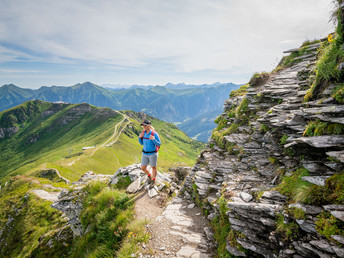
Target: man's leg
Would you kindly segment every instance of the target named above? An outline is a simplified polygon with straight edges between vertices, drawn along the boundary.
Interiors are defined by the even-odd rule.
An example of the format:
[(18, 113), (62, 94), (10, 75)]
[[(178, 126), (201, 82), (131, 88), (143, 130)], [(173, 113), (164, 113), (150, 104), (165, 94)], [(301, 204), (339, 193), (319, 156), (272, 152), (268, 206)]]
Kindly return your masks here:
[(152, 179), (155, 179), (157, 175), (157, 168), (156, 167), (152, 167)]
[(147, 165), (142, 166), (141, 164), (141, 169), (145, 174), (149, 176), (150, 174), (148, 170), (147, 169)]
[(149, 171), (147, 170), (147, 166), (149, 163), (149, 157), (147, 157), (147, 155), (142, 154), (141, 165), (141, 169), (144, 173), (150, 177), (151, 176)]

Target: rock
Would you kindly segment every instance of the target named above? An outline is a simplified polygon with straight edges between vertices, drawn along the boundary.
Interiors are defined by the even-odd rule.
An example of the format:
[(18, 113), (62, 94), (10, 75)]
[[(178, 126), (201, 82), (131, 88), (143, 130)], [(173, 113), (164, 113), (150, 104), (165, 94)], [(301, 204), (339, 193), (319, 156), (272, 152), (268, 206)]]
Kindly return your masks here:
[(273, 201), (281, 202), (281, 203), (286, 201), (287, 197), (286, 196), (282, 194), (277, 191), (265, 191), (261, 197), (263, 199), (267, 199)]
[(184, 246), (176, 253), (177, 257), (201, 257), (201, 252), (197, 251), (196, 248), (188, 245), (187, 245), (185, 246)]
[(335, 240), (344, 245), (344, 236), (340, 235), (331, 235), (331, 238)]
[(303, 137), (298, 138), (294, 139), (291, 143), (284, 145), (285, 148), (291, 147), (291, 146), (302, 143), (307, 144), (313, 147), (318, 148), (340, 147), (344, 147), (344, 136), (338, 135), (333, 135), (329, 136), (325, 135), (323, 136)]
[(233, 255), (237, 257), (246, 257), (245, 253), (239, 250), (235, 247), (232, 246), (227, 243), (226, 248), (227, 251)]
[(336, 159), (342, 162), (343, 164), (344, 162), (344, 151), (333, 151), (329, 152), (326, 152), (327, 155)]
[(139, 190), (141, 186), (142, 178), (140, 177), (138, 178), (128, 186), (126, 191), (129, 193), (135, 193)]
[(191, 209), (195, 207), (195, 204), (191, 203), (193, 204), (188, 205), (188, 207), (186, 208)]
[(308, 233), (317, 233), (317, 231), (316, 231), (314, 222), (310, 220), (296, 220), (297, 224), (299, 224), (300, 228), (304, 231)]
[(312, 240), (314, 241), (310, 241), (310, 244), (316, 248), (324, 251), (330, 253), (334, 253), (334, 252), (330, 244), (327, 240), (320, 240), (316, 241)]
[(253, 198), (254, 197), (250, 194), (245, 192), (240, 192), (239, 195), (240, 198), (246, 202), (250, 202)]
[(331, 211), (331, 215), (332, 215), (337, 218), (343, 221), (344, 221), (344, 211)]
[(344, 257), (344, 248), (336, 247), (338, 246), (333, 246), (332, 248), (333, 250), (337, 256), (338, 257)]
[(321, 186), (325, 186), (326, 180), (331, 176), (305, 176), (301, 178), (303, 179), (301, 180), (306, 181), (313, 184)]
[(156, 196), (157, 194), (158, 196), (158, 192), (154, 187), (150, 189), (148, 189), (148, 194), (149, 198), (152, 198)]
[(33, 193), (40, 198), (45, 200), (54, 202), (57, 201), (60, 194), (60, 192), (56, 192), (50, 193), (44, 190), (32, 190), (31, 192)]
[(205, 227), (204, 230), (206, 237), (210, 242), (213, 242), (214, 240), (214, 235), (212, 231), (209, 227)]

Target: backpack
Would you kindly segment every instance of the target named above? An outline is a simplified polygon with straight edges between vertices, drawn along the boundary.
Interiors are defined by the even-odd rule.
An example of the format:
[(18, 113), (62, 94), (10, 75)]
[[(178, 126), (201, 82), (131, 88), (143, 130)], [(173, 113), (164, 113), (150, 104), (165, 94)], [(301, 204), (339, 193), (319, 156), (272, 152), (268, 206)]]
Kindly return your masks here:
[[(161, 146), (154, 146), (156, 147), (155, 152), (157, 153), (159, 151), (160, 147)], [(153, 130), (152, 129), (151, 135), (152, 135), (153, 137), (156, 132)], [(148, 139), (149, 141), (149, 138), (144, 138), (144, 137), (141, 139)], [(141, 131), (144, 133), (145, 131), (146, 130)]]

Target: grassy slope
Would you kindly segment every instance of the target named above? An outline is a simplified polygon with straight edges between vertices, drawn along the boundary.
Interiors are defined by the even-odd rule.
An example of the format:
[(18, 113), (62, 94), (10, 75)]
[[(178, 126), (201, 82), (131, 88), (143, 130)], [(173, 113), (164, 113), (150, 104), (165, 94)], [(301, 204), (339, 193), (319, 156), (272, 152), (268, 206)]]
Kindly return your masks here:
[[(0, 127), (11, 123), (17, 126), (21, 125), (20, 131), (11, 137), (0, 140), (0, 177), (19, 174), (30, 174), (43, 167), (54, 168), (58, 169), (63, 176), (71, 180), (76, 180), (84, 173), (91, 170), (97, 173), (112, 174), (120, 167), (140, 162), (141, 147), (137, 141), (137, 137), (141, 129), (139, 124), (141, 120), (139, 114), (131, 111), (125, 111), (131, 117), (130, 124), (119, 137), (116, 143), (109, 146), (104, 146), (97, 149), (92, 149), (82, 152), (82, 147), (95, 145), (98, 147), (110, 139), (109, 143), (113, 142), (116, 136), (112, 138), (116, 125), (123, 119), (122, 115), (108, 109), (102, 109), (86, 104), (62, 104), (56, 111), (56, 105), (47, 102), (35, 101), (25, 103), (19, 107), (0, 113)], [(159, 153), (159, 161), (158, 166), (163, 170), (167, 170), (170, 166), (183, 165), (192, 165), (203, 145), (189, 138), (172, 124), (150, 117), (156, 129), (161, 136), (163, 145)], [(19, 114), (17, 110), (26, 110), (27, 116), (25, 121), (17, 122), (8, 118)], [(78, 117), (75, 110), (84, 106), (92, 108), (90, 112), (86, 112)], [(42, 112), (55, 108), (55, 113), (49, 116), (42, 117)], [(70, 122), (64, 125), (61, 121), (71, 116), (73, 117)], [(36, 142), (28, 143), (36, 136), (40, 136)], [(118, 133), (128, 121), (124, 121), (123, 126), (117, 128)], [(68, 158), (70, 149), (73, 156)], [(99, 115), (102, 111), (106, 115)]]

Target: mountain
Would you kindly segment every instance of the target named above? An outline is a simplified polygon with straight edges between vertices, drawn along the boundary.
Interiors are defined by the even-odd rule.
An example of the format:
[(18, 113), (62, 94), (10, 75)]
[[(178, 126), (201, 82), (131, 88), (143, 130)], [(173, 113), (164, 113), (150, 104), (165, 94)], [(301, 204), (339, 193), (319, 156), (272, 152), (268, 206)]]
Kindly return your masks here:
[(221, 108), (206, 112), (192, 119), (188, 119), (182, 123), (176, 125), (188, 135), (193, 136), (192, 138), (199, 141), (203, 142), (207, 142), (211, 135), (213, 129), (216, 125), (215, 120), (222, 112)]
[(33, 96), (35, 91), (30, 89), (24, 89), (16, 86), (12, 84), (7, 84), (9, 85), (3, 85), (0, 89), (0, 111), (3, 110), (7, 109), (20, 104), (24, 102)]
[[(88, 170), (92, 170), (97, 173), (106, 174), (114, 173), (119, 167), (139, 162), (141, 146), (137, 143), (137, 137), (141, 130), (140, 123), (144, 117), (151, 120), (162, 139), (163, 145), (159, 153), (159, 166), (163, 171), (175, 164), (192, 164), (202, 144), (190, 139), (174, 125), (144, 114), (131, 111), (118, 112), (108, 108), (99, 108), (85, 103), (78, 104), (53, 103), (36, 100), (28, 102), (0, 113), (0, 178), (10, 175), (31, 173), (43, 165), (60, 170), (63, 176), (71, 180), (75, 179)], [(88, 150), (83, 151), (83, 147), (93, 147)], [(88, 159), (91, 152), (92, 159)], [(114, 140), (118, 135), (118, 141)]]
[(344, 257), (344, 104), (344, 64), (343, 60), (344, 22), (344, 7), (342, 1), (337, 13), (339, 23), (335, 34), (320, 41), (306, 42), (298, 48), (287, 51), (288, 55), (284, 57), (272, 73), (256, 73), (246, 85), (231, 93), (231, 97), (224, 102), (224, 110), (216, 120), (217, 126), (213, 131), (208, 145), (201, 153), (194, 167), (190, 169), (184, 185), (185, 192), (180, 197), (187, 199), (190, 195), (207, 216), (214, 230), (218, 257)]
[[(193, 118), (205, 113), (221, 108), (221, 104), (228, 96), (231, 91), (236, 89), (240, 86), (229, 83), (224, 84), (218, 83), (210, 85), (191, 85), (179, 84), (177, 85), (169, 84), (165, 86), (143, 87), (135, 86), (129, 89), (119, 89), (115, 91), (104, 88), (90, 82), (86, 82), (69, 87), (55, 86), (50, 87), (44, 86), (36, 90), (26, 90), (13, 85), (5, 85), (0, 88), (0, 92), (3, 100), (0, 104), (0, 111), (21, 103), (26, 100), (30, 100), (37, 99), (51, 102), (62, 101), (68, 103), (87, 103), (101, 107), (108, 107), (117, 110), (131, 110), (139, 112), (141, 111), (165, 121), (177, 123)], [(188, 130), (194, 133), (189, 135), (192, 137), (204, 133), (199, 126), (199, 130)]]

